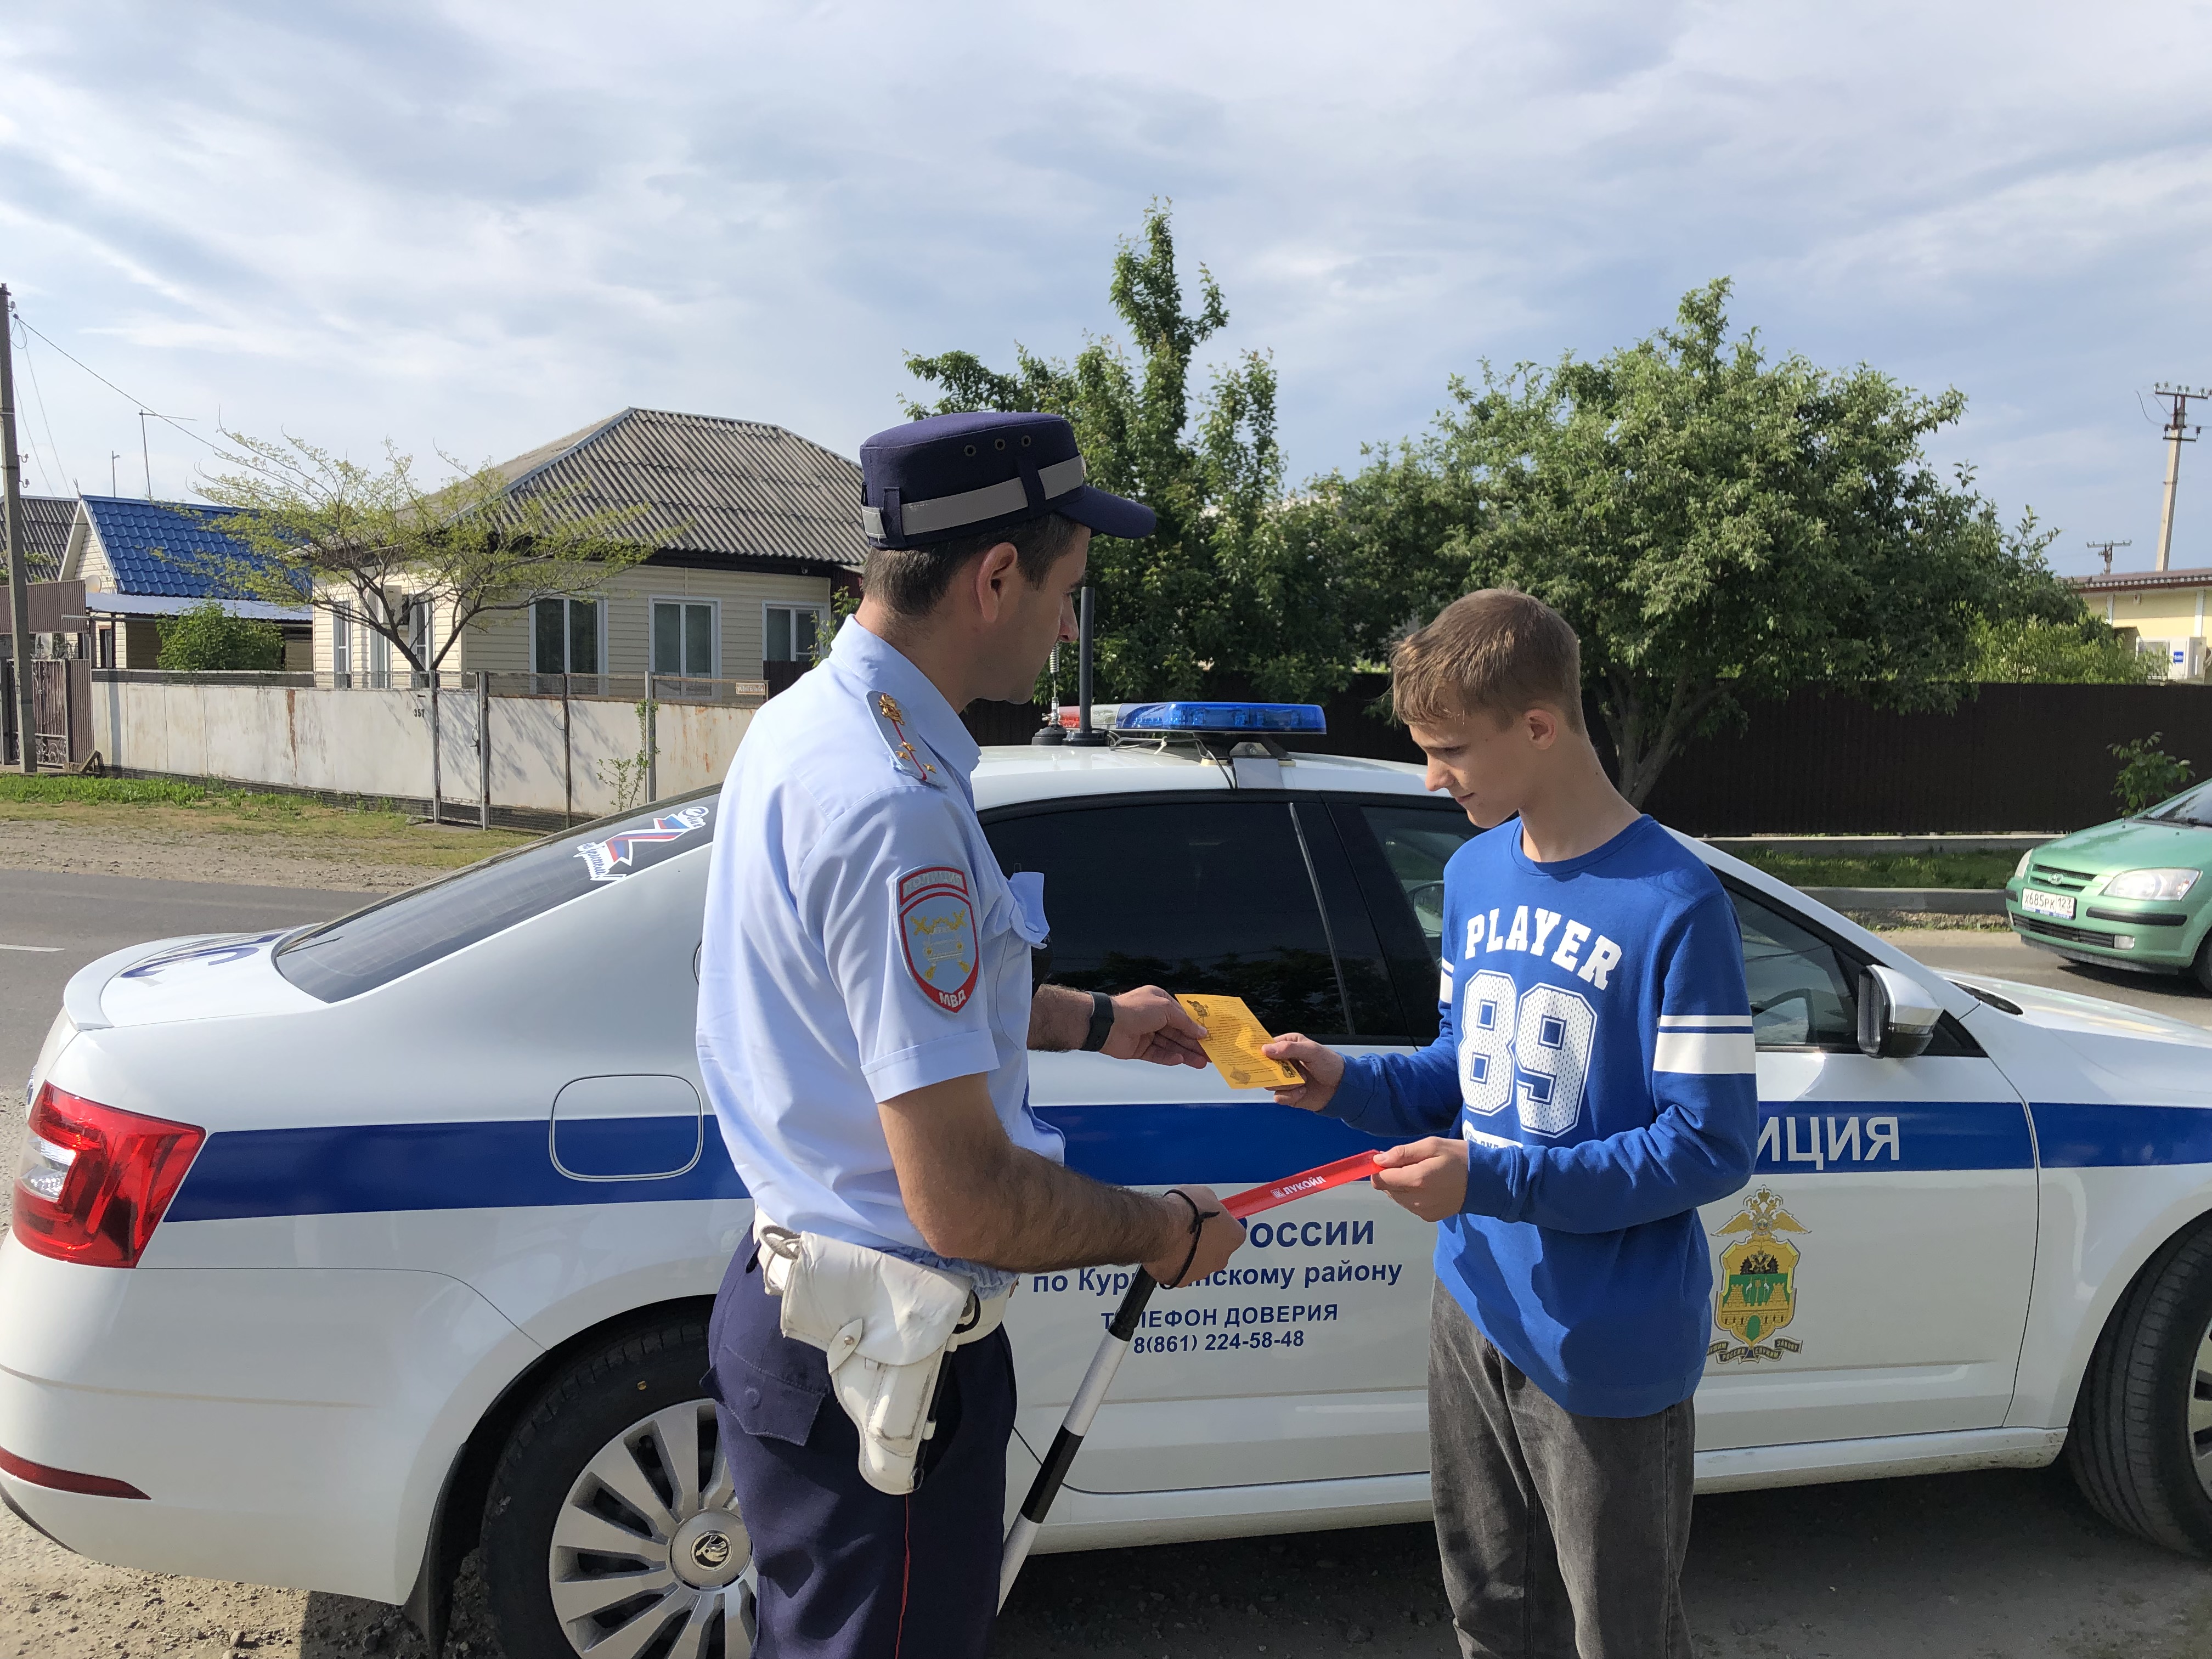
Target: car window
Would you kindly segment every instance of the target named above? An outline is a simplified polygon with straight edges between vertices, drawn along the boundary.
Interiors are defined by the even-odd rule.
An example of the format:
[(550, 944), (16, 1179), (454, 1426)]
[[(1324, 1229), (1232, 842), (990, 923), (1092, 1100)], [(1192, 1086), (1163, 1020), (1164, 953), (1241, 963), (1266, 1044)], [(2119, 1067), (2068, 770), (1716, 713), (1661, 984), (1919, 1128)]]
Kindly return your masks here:
[(1729, 890), (1741, 931), (1756, 1045), (1759, 1048), (1812, 1048), (1856, 1051), (1855, 973), (1834, 946), (1767, 902), (1732, 886)]
[(557, 906), (711, 841), (716, 788), (657, 803), (647, 810), (597, 821), (467, 868), (442, 880), (404, 893), (290, 939), (276, 951), (276, 966), (295, 986), (327, 1003), (360, 994)]
[(1441, 958), (1444, 866), (1464, 842), (1480, 832), (1456, 806), (1368, 805), (1361, 810), (1380, 844), (1386, 861), (1403, 890), (1434, 958)]
[(2150, 819), (2212, 827), (2212, 782), (2206, 782), (2147, 810), (2142, 816)]
[(1081, 989), (1116, 993), (1150, 982), (1176, 993), (1240, 996), (1271, 1030), (1343, 1035), (1347, 1023), (1328, 935), (1288, 805), (1281, 801), (1209, 801), (1084, 806), (998, 818), (986, 830), (1004, 871), (1043, 873), (1051, 981)]

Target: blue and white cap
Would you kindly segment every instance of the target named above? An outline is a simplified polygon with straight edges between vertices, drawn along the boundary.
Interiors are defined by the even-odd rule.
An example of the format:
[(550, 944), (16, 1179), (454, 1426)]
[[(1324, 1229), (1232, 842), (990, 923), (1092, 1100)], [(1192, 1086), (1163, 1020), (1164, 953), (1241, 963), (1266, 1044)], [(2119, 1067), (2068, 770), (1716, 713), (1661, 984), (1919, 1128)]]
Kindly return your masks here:
[(970, 411), (928, 417), (877, 434), (865, 442), (860, 453), (864, 477), (863, 529), (872, 547), (912, 548), (1006, 528), (1045, 513), (1057, 513), (1106, 536), (1135, 539), (1152, 533), (1157, 517), (1150, 507), (1091, 486), (1072, 426), (1061, 416), (1048, 414)]

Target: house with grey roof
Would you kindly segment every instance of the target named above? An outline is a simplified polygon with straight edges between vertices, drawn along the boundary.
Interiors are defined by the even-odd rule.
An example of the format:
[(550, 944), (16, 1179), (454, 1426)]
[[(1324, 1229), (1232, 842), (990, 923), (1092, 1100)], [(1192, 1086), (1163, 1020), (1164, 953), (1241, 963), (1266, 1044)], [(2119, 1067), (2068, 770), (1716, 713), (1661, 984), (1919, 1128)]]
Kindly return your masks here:
[[(766, 677), (769, 664), (805, 660), (828, 634), (832, 590), (855, 583), (866, 551), (860, 528), (861, 477), (855, 463), (777, 425), (631, 407), (499, 465), (512, 495), (551, 497), (555, 514), (629, 511), (628, 532), (650, 542), (653, 552), (588, 597), (541, 599), (526, 611), (483, 613), (444, 658), (446, 671), (756, 679)], [(314, 667), (351, 684), (389, 684), (394, 653), (383, 638), (319, 608), (314, 614)], [(411, 626), (418, 640), (441, 622), (416, 609)]]
[(33, 583), (56, 580), (77, 507), (76, 497), (20, 496), (21, 528), (24, 546), (27, 580)]
[(234, 616), (277, 623), (286, 637), (286, 667), (305, 670), (311, 649), (309, 607), (272, 604), (244, 591), (234, 580), (239, 565), (264, 565), (263, 557), (222, 532), (232, 508), (196, 503), (86, 495), (76, 500), (60, 560), (60, 580), (84, 581), (97, 667), (154, 668), (159, 653), (158, 624), (213, 598)]

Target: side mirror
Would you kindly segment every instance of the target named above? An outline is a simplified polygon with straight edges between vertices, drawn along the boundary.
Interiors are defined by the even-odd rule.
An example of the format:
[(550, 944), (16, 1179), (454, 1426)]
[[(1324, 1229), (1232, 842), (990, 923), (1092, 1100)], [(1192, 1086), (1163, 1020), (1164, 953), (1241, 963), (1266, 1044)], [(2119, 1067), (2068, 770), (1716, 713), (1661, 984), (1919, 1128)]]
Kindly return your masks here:
[(1861, 1051), (1869, 1058), (1908, 1058), (1923, 1054), (1932, 1042), (1942, 1011), (1930, 993), (1911, 978), (1887, 966), (1871, 965), (1863, 969), (1858, 985), (1857, 1041)]

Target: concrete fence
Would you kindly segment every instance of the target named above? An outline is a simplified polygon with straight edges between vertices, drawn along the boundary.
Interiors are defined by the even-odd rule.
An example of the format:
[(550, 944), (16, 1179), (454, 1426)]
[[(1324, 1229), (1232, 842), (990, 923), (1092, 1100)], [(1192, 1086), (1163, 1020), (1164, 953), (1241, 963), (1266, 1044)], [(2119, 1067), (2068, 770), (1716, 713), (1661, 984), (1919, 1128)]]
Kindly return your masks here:
[(118, 771), (427, 803), (435, 798), (447, 817), (598, 817), (630, 805), (719, 783), (768, 690), (763, 683), (647, 677), (446, 674), (438, 687), (436, 764), (433, 765), (432, 694), (428, 685), (365, 686), (332, 683), (332, 676), (94, 672), (93, 689), (93, 746)]

